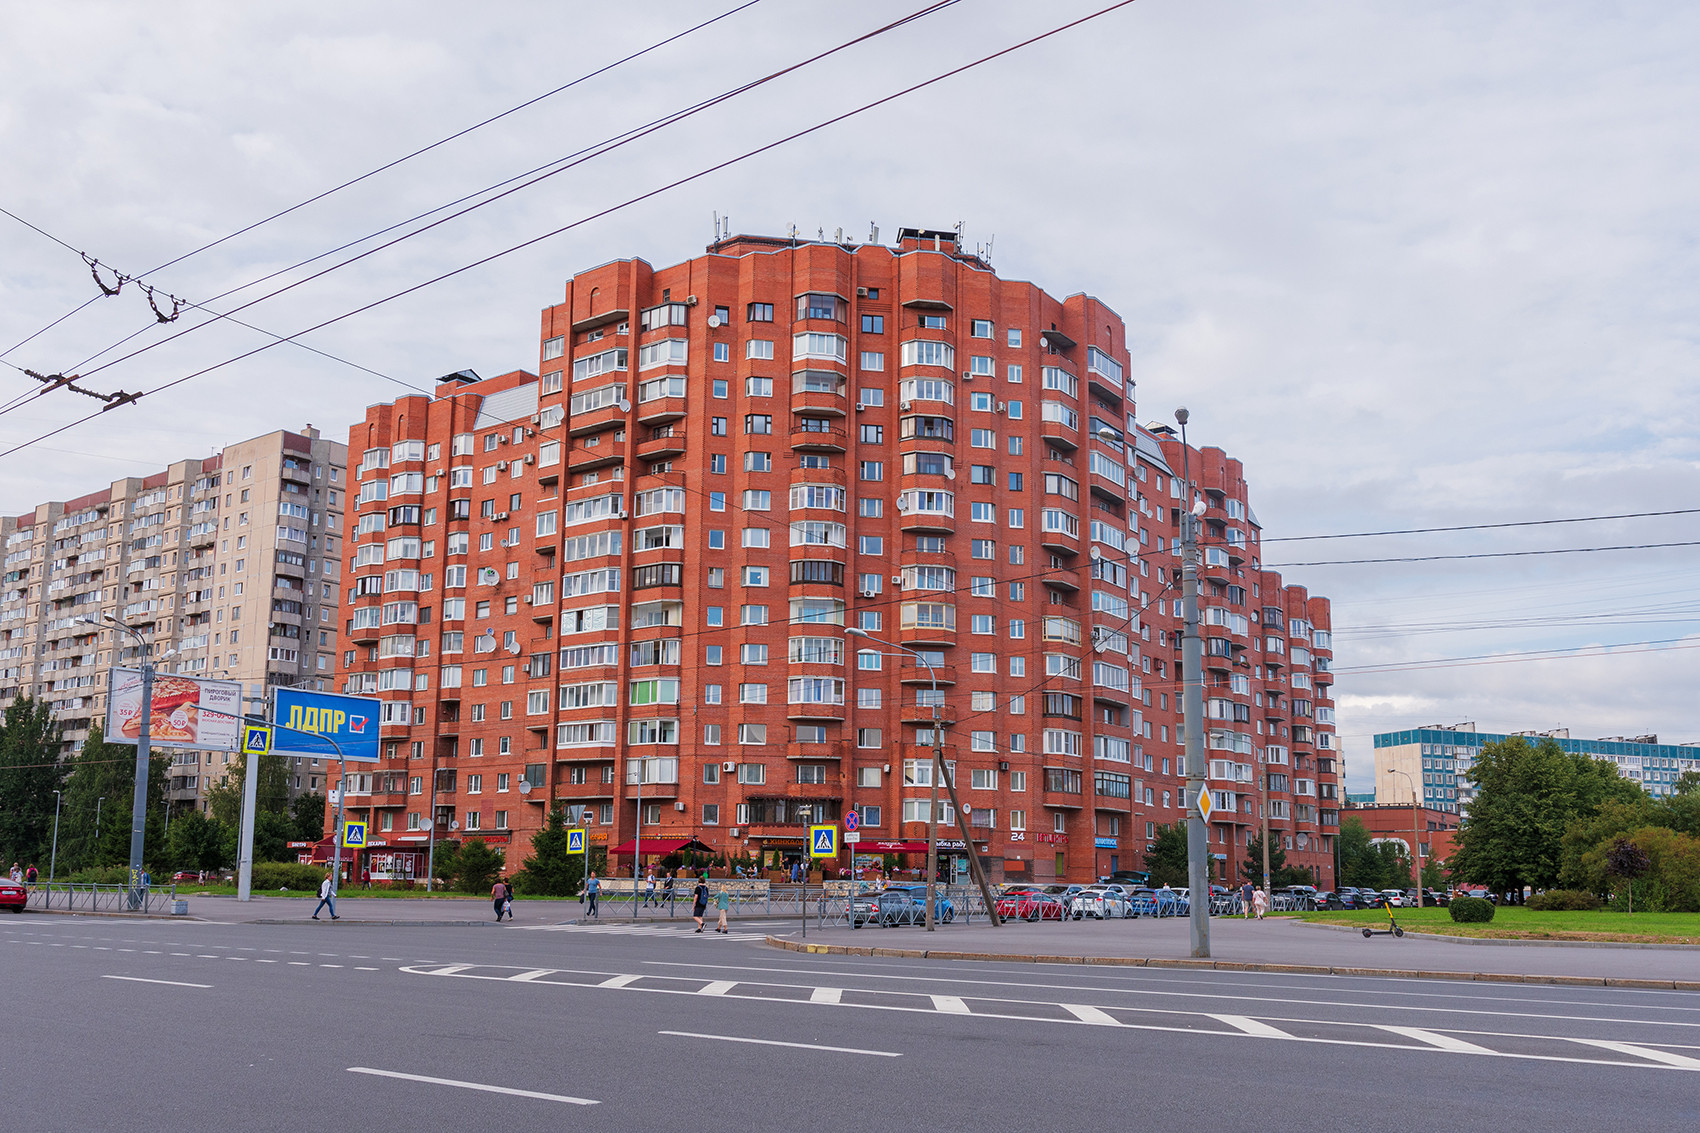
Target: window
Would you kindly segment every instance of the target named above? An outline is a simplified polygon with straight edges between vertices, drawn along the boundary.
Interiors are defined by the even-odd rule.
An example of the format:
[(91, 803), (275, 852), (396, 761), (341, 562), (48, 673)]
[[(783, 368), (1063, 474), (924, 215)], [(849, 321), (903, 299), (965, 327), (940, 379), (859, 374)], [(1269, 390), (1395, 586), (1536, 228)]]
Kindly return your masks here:
[(993, 338), (993, 326), (990, 320), (971, 319), (971, 337), (980, 338)]
[(866, 444), (883, 444), (883, 426), (864, 424), (859, 427), (859, 442)]
[(861, 461), (859, 467), (859, 478), (863, 481), (883, 481), (883, 462), (875, 461)]
[(970, 446), (976, 448), (996, 449), (996, 435), (994, 430), (986, 429), (970, 429)]
[[(716, 341), (713, 345), (713, 362), (730, 362), (730, 344)], [(716, 396), (724, 397), (725, 382), (716, 382)]]
[(744, 425), (744, 431), (746, 435), (768, 435), (772, 433), (772, 415), (750, 414), (745, 416)]
[(906, 367), (913, 366), (932, 366), (954, 370), (954, 349), (949, 344), (930, 340), (911, 340), (901, 344), (901, 364)]
[(744, 471), (764, 472), (771, 471), (772, 465), (771, 454), (766, 452), (745, 452), (744, 459)]
[(769, 303), (750, 303), (747, 307), (747, 322), (772, 322), (774, 315), (774, 305)]
[(864, 314), (861, 317), (861, 332), (868, 334), (884, 334), (884, 316)]
[(769, 340), (751, 339), (746, 344), (746, 358), (754, 360), (771, 360), (774, 355), (774, 343)]
[[(883, 371), (885, 367), (884, 362), (885, 356), (883, 352), (863, 351), (860, 355), (860, 369), (867, 371)], [(881, 404), (884, 402), (869, 402), (864, 397), (863, 404)]]

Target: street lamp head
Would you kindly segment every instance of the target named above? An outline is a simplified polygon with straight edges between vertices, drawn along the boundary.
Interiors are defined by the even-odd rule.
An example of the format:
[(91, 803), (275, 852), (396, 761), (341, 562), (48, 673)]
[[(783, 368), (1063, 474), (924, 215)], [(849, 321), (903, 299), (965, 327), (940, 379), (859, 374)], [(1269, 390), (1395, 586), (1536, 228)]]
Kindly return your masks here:
[(1183, 426), (1187, 424), (1189, 419), (1189, 411), (1183, 406), (1176, 409), (1174, 415), (1177, 422)]
[(860, 637), (865, 637), (869, 636), (866, 631), (855, 627), (845, 627), (844, 632), (848, 635)]

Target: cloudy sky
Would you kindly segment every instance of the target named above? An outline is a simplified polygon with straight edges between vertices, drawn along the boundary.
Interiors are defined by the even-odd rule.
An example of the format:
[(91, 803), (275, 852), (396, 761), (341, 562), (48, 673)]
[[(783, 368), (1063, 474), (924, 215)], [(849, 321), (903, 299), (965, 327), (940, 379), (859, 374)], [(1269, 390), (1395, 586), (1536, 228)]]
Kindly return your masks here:
[[(536, 316), (576, 270), (633, 254), (663, 266), (701, 252), (718, 209), (738, 231), (769, 233), (963, 226), (1006, 276), (1103, 298), (1126, 318), (1143, 418), (1192, 409), (1191, 437), (1244, 459), (1272, 564), (1700, 541), (1694, 515), (1423, 535), (1278, 543), (1273, 538), (1700, 508), (1695, 251), (1700, 135), (1700, 8), (1666, 3), (1137, 2), (1043, 42), (306, 336), (242, 360), (0, 458), (0, 510), (10, 514), (280, 426), (343, 430), (366, 406), (465, 366), (490, 374), (536, 365)], [(403, 22), (394, 4), (28, 4), (0, 1), (0, 206), (117, 270), (136, 275), (705, 20), (739, 3), (409, 5)], [(388, 296), (1065, 23), (1110, 2), (963, 0), (241, 312), (257, 331), (223, 323), (165, 342), (204, 316), (160, 328), (133, 285), (12, 348), (100, 292), (76, 253), (0, 215), (0, 407), (36, 387), (14, 367), (87, 374), (92, 389), (138, 391), (184, 377)], [(1656, 732), (1667, 741), (1699, 740), (1694, 547), (1463, 560), (1291, 567), (1286, 576), (1334, 598), (1340, 716), (1354, 790), (1368, 786), (1373, 732), (1474, 719), (1484, 730), (1567, 727), (1578, 737)], [(923, 4), (764, 1), (388, 172), (148, 277), (158, 289), (224, 311), (374, 246), (368, 236), (859, 37)], [(0, 412), (0, 449), (12, 449), (97, 407), (63, 390)], [(366, 239), (303, 270), (299, 261)]]

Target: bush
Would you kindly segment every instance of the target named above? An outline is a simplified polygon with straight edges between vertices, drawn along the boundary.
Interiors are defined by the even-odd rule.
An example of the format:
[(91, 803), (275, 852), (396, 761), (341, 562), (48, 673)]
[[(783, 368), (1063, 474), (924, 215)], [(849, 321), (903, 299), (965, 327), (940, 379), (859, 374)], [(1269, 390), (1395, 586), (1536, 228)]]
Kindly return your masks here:
[(1486, 923), (1494, 920), (1495, 906), (1487, 900), (1471, 897), (1457, 897), (1452, 900), (1449, 908), (1451, 919), (1456, 923)]
[(1570, 890), (1558, 889), (1532, 895), (1526, 902), (1526, 908), (1537, 911), (1582, 911), (1595, 910), (1600, 907), (1600, 901), (1594, 894), (1580, 890)]
[(251, 884), (253, 890), (262, 892), (283, 889), (316, 893), (327, 870), (318, 867), (292, 862), (255, 862), (252, 867)]

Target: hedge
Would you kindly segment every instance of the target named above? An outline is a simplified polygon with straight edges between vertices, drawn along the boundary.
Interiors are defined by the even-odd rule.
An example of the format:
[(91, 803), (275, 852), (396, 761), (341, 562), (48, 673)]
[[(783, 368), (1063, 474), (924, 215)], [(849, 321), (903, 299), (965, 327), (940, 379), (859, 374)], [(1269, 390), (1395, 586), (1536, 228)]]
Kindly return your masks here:
[(273, 891), (285, 889), (315, 893), (327, 870), (318, 867), (292, 862), (255, 862), (252, 867), (251, 882), (254, 891)]
[(1493, 920), (1495, 913), (1495, 906), (1485, 899), (1461, 896), (1453, 899), (1449, 908), (1451, 919), (1457, 923), (1485, 923)]
[(1526, 908), (1537, 911), (1587, 911), (1599, 909), (1601, 903), (1597, 896), (1586, 891), (1558, 889), (1532, 895), (1527, 899)]

